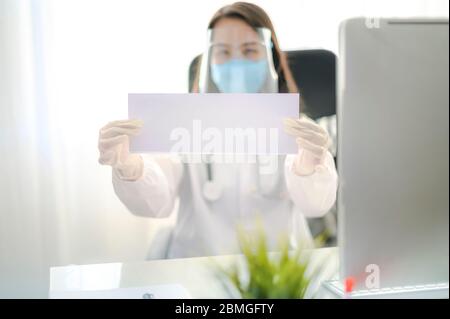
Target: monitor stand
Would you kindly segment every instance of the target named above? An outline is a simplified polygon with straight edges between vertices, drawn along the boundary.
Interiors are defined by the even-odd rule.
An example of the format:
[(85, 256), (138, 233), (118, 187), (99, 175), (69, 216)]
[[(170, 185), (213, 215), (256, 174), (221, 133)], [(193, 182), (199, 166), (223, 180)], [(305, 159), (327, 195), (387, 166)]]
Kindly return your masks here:
[(360, 299), (438, 299), (449, 299), (449, 284), (447, 283), (423, 285), (419, 286), (412, 286), (398, 287), (364, 290), (358, 290), (351, 293), (345, 293), (343, 285), (339, 280), (332, 280), (323, 282), (323, 287), (337, 298)]

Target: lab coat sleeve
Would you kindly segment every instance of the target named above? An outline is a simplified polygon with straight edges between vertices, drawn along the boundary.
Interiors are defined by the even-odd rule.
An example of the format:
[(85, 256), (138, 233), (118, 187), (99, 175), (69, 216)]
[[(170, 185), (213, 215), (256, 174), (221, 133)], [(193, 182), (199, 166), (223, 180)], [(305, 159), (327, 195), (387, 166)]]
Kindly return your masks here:
[(173, 209), (175, 201), (178, 195), (178, 189), (180, 181), (182, 177), (182, 163), (169, 156), (159, 157), (156, 156), (142, 155), (144, 163), (144, 171), (142, 177), (135, 181), (129, 181), (121, 180), (113, 169), (112, 178), (113, 186), (116, 194), (124, 205), (135, 215), (146, 217), (161, 218), (168, 217), (171, 213)]
[(335, 165), (334, 160), (331, 154), (327, 152), (324, 162), (312, 175), (304, 176), (297, 175), (294, 171), (294, 166), (296, 155), (290, 155), (286, 156), (285, 167), (285, 172), (287, 188), (291, 199), (294, 203), (306, 217), (321, 217), (326, 214), (335, 203), (338, 183), (338, 178)]

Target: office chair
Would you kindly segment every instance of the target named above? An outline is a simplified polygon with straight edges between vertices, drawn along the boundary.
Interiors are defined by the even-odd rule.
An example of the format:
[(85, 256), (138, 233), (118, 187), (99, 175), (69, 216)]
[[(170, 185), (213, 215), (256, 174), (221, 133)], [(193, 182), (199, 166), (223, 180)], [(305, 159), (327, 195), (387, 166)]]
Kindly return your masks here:
[[(336, 57), (333, 52), (321, 49), (309, 50), (286, 51), (288, 62), (304, 103), (304, 110), (307, 115), (313, 119), (317, 119), (321, 117), (335, 115), (336, 113), (336, 83), (335, 79), (336, 61)], [(189, 67), (189, 92), (192, 92), (193, 84), (197, 70), (199, 66), (200, 55), (193, 59)]]

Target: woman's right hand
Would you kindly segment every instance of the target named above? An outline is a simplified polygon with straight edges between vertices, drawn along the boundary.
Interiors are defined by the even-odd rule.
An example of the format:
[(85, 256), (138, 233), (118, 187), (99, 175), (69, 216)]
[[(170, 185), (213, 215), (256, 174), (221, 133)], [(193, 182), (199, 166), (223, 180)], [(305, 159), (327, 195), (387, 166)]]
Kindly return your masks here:
[(141, 177), (143, 173), (143, 161), (141, 156), (137, 154), (130, 154), (129, 149), (129, 137), (139, 134), (143, 124), (143, 122), (139, 120), (121, 120), (111, 122), (100, 129), (99, 134), (98, 148), (100, 153), (99, 159), (99, 163), (103, 165), (111, 165), (121, 180), (135, 181)]

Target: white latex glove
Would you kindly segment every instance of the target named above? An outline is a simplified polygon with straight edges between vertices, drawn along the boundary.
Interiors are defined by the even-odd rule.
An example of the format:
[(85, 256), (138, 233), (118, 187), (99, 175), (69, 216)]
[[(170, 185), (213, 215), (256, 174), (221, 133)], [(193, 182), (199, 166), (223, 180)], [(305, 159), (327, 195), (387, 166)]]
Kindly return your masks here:
[(299, 147), (298, 154), (294, 166), (294, 170), (297, 175), (305, 176), (313, 174), (317, 170), (323, 169), (323, 164), (328, 148), (330, 145), (330, 140), (327, 131), (310, 119), (306, 117), (302, 117), (299, 119), (288, 118), (284, 120), (284, 126), (286, 133), (296, 137), (296, 141)]
[(137, 135), (142, 127), (143, 122), (139, 120), (121, 120), (111, 122), (100, 129), (98, 147), (100, 153), (99, 160), (99, 164), (112, 166), (120, 179), (131, 181), (135, 181), (141, 177), (143, 173), (143, 160), (139, 154), (129, 154), (129, 136)]

